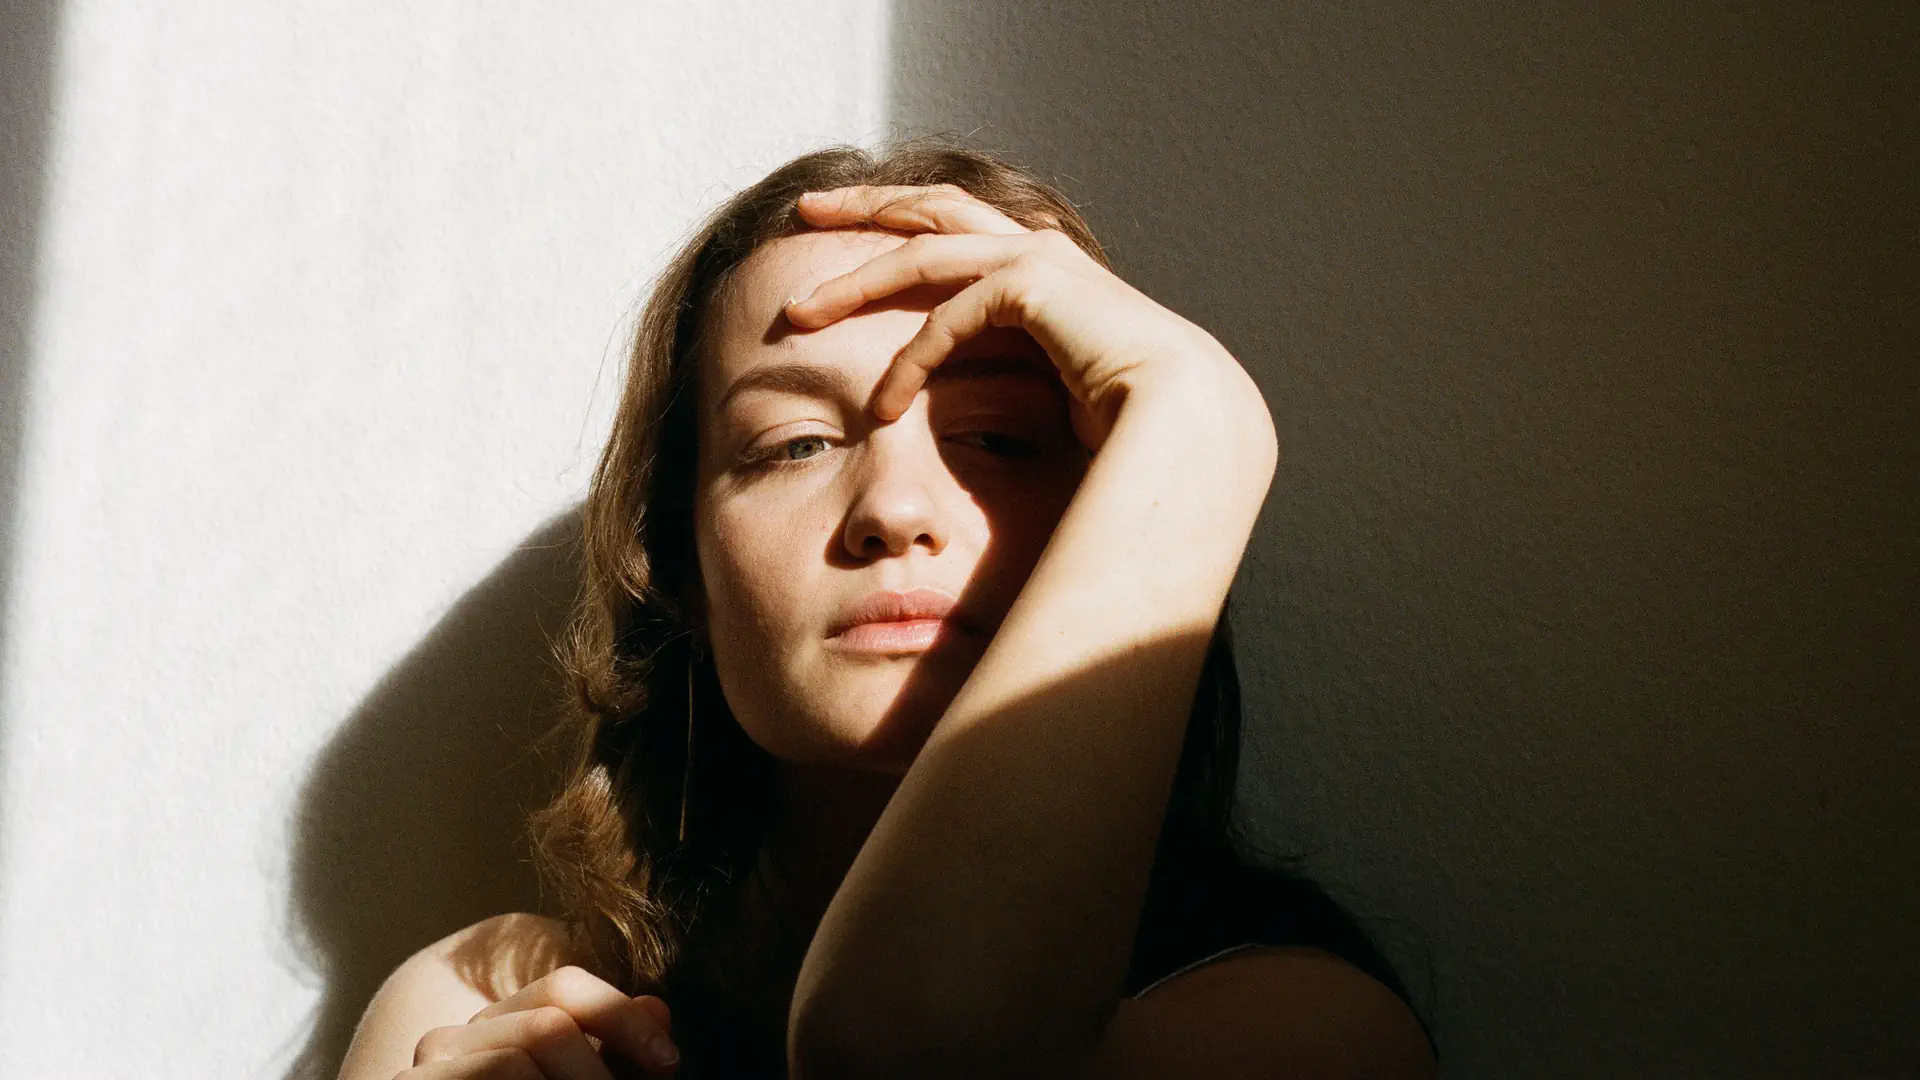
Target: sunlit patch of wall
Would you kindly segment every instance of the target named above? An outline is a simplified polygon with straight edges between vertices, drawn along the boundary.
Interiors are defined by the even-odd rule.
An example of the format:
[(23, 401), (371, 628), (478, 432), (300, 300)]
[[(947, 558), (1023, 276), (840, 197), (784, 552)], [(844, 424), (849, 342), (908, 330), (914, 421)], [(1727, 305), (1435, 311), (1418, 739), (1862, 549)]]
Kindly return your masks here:
[(372, 988), (410, 952), (474, 919), (535, 902), (513, 842), (526, 779), (516, 752), (551, 704), (545, 641), (572, 596), (570, 526), (616, 394), (624, 319), (662, 260), (705, 209), (789, 156), (827, 141), (872, 139), (882, 131), (886, 7), (877, 0), (834, 0), (776, 13), (759, 4), (513, 6), (429, 3), (159, 5), (75, 0), (60, 12), (9, 4), (5, 43), (5, 384), (0, 419), (10, 561), (6, 607), (4, 838), (0, 861), (0, 1076), (330, 1076)]

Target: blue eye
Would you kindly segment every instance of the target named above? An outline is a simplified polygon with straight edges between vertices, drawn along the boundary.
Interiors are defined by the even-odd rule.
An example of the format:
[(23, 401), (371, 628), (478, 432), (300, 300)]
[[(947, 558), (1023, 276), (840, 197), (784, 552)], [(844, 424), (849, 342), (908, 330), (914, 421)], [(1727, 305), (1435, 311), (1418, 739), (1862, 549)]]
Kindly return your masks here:
[(749, 460), (750, 465), (777, 468), (782, 468), (803, 463), (807, 458), (794, 459), (784, 456), (789, 449), (797, 444), (812, 442), (826, 443), (826, 437), (817, 435), (804, 435), (780, 442), (752, 456)]

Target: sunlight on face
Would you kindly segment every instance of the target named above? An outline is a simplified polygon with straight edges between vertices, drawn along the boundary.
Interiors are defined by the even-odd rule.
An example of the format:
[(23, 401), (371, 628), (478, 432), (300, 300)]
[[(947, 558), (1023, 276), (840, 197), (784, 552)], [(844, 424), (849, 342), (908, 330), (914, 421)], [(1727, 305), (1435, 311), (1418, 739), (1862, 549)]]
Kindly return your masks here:
[[(767, 244), (744, 263), (714, 314), (712, 354), (702, 372), (695, 533), (713, 655), (726, 699), (744, 729), (762, 748), (789, 761), (902, 773), (971, 670), (1040, 556), (1090, 460), (1069, 426), (1064, 386), (1047, 355), (1022, 331), (998, 328), (962, 344), (898, 420), (881, 425), (867, 404), (891, 360), (953, 288), (919, 288), (888, 297), (819, 330), (800, 331), (784, 320), (782, 304), (903, 241), (892, 233), (832, 229), (805, 233)], [(853, 652), (830, 637), (845, 608), (877, 589), (945, 591), (977, 628), (922, 652)]]

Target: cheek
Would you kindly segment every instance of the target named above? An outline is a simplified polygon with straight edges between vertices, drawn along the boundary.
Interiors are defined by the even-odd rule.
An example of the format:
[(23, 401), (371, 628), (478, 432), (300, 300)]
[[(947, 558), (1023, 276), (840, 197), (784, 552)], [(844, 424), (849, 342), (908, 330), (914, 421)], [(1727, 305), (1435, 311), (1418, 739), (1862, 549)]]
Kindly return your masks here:
[(715, 507), (703, 532), (701, 562), (710, 604), (710, 620), (714, 634), (763, 643), (777, 641), (796, 632), (795, 624), (805, 617), (806, 590), (814, 577), (808, 570), (809, 556), (817, 550), (817, 543), (791, 515), (768, 514), (764, 508), (740, 505)]

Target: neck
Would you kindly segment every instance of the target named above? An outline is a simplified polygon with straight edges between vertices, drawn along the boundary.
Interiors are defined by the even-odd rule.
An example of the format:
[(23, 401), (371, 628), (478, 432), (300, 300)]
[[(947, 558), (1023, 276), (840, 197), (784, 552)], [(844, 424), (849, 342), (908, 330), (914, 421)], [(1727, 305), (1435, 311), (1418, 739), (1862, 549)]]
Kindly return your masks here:
[(829, 903), (901, 780), (890, 774), (833, 767), (782, 763), (780, 767), (779, 822), (772, 839), (773, 859), (788, 887), (787, 904), (804, 941), (810, 941)]
[(734, 948), (745, 948), (740, 988), (748, 997), (748, 1008), (773, 1030), (784, 1030), (801, 961), (836, 891), (899, 783), (899, 777), (878, 773), (780, 762), (777, 773), (775, 819), (751, 886), (741, 895), (743, 922), (734, 928)]

